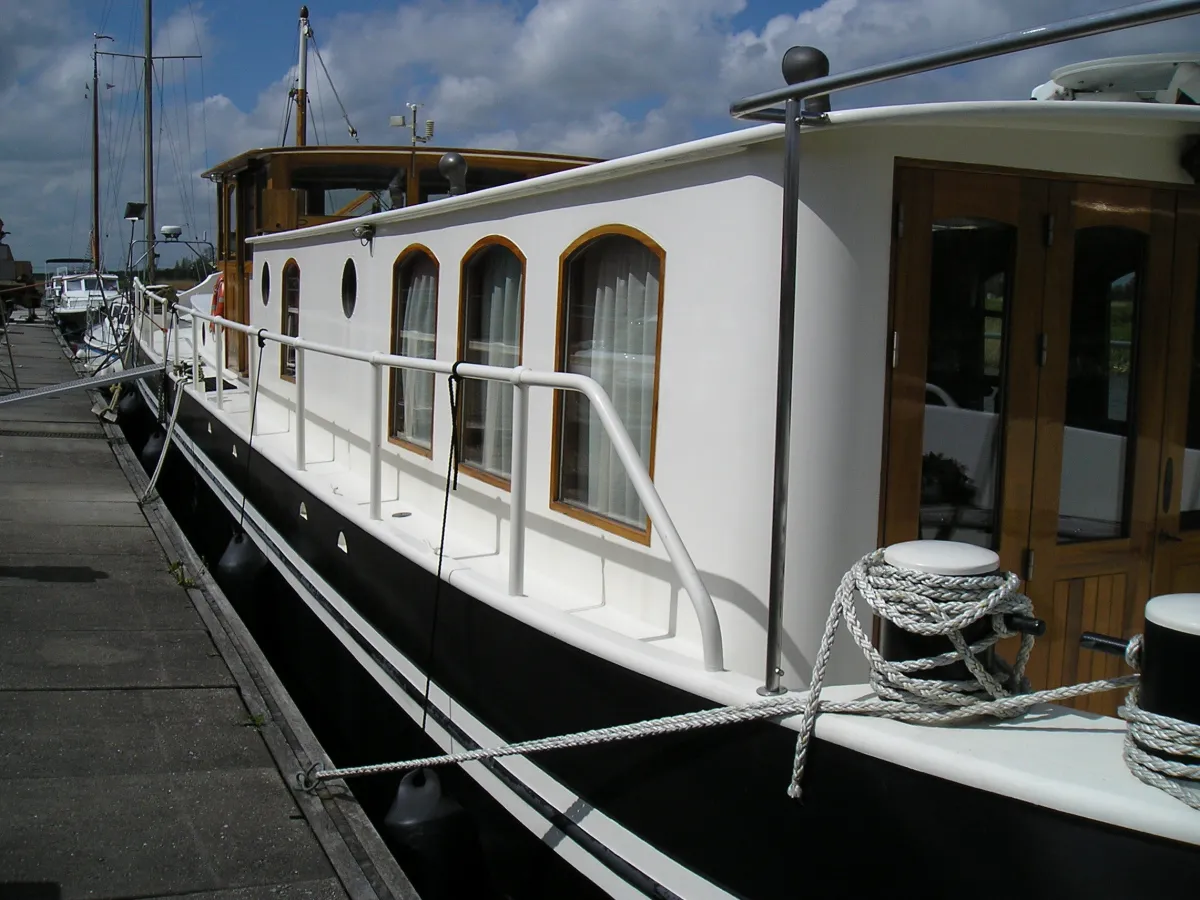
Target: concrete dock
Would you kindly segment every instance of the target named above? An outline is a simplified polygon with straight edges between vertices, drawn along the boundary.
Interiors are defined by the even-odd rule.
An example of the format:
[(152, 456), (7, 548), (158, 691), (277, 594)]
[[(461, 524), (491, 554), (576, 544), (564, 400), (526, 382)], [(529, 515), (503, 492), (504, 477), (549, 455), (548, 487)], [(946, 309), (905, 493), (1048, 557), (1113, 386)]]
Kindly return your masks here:
[[(0, 408), (0, 898), (194, 898), (198, 900), (416, 898), (409, 885), (348, 790), (336, 788), (319, 796), (296, 790), (293, 775), (322, 753), (291, 701), (160, 502), (138, 503), (147, 478), (118, 432), (90, 412), (95, 396), (81, 391)], [(21, 389), (78, 378), (55, 330), (47, 324), (10, 324), (8, 331)]]

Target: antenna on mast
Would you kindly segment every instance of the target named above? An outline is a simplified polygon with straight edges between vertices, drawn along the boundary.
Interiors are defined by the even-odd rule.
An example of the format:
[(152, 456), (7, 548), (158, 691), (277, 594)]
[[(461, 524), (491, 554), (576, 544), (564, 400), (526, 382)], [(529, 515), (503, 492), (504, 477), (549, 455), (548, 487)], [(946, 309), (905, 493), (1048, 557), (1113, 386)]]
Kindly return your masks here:
[(434, 120), (426, 120), (424, 124), (424, 134), (418, 134), (418, 121), (417, 110), (424, 107), (424, 103), (405, 103), (410, 112), (411, 121), (405, 116), (391, 116), (389, 122), (392, 127), (411, 127), (411, 146), (416, 147), (418, 143), (422, 144), (430, 142), (434, 135), (435, 124)]

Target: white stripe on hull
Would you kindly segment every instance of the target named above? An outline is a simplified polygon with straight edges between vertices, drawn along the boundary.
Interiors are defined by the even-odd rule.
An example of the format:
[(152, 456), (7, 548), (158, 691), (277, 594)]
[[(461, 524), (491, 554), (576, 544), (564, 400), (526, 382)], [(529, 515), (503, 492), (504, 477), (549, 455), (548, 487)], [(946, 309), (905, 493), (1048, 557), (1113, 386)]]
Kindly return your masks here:
[[(254, 542), (311, 610), (397, 704), (416, 724), (422, 721), (422, 708), (362, 647), (294, 573), (298, 571), (367, 643), (411, 683), (423, 687), (425, 678), (421, 670), (401, 653), (345, 600), (247, 503), (244, 513), (252, 525), (281, 551), (277, 553), (258, 539)], [(664, 854), (580, 798), (525, 757), (510, 757), (498, 762), (560, 812), (566, 814), (592, 837), (655, 881), (687, 900), (732, 900), (733, 896)], [(479, 762), (461, 766), (514, 817), (564, 859), (615, 898), (645, 896), (555, 826)], [(179, 428), (172, 439), (233, 516), (240, 514), (241, 493)], [(429, 700), (480, 746), (494, 746), (504, 742), (433, 683)], [(427, 729), (429, 735), (446, 753), (465, 749), (430, 718)], [(138, 382), (141, 393), (154, 410), (158, 403), (144, 383)]]

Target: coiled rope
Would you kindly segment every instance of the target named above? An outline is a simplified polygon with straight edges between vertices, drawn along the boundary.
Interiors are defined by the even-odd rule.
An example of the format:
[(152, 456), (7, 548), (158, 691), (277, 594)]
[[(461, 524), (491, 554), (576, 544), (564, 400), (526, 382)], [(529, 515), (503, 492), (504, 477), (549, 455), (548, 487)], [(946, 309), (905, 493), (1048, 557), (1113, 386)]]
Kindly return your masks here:
[[(1023, 633), (1015, 662), (1003, 679), (988, 671), (975, 657), (1000, 640), (1016, 635), (1007, 616), (1032, 614), (1031, 600), (1019, 592), (1019, 580), (1012, 574), (961, 577), (919, 573), (889, 565), (879, 549), (860, 559), (844, 576), (835, 595), (814, 666), (810, 691), (806, 697), (786, 696), (500, 746), (383, 764), (327, 769), (319, 761), (297, 776), (298, 786), (309, 791), (328, 780), (409, 770), (656, 736), (736, 723), (801, 715), (788, 795), (799, 800), (808, 749), (818, 715), (823, 712), (892, 718), (914, 724), (942, 726), (986, 717), (1013, 718), (1034, 706), (1116, 689), (1134, 687), (1122, 716), (1131, 723), (1124, 756), (1136, 776), (1195, 806), (1190, 790), (1166, 779), (1183, 778), (1200, 779), (1200, 767), (1163, 760), (1146, 753), (1143, 746), (1184, 757), (1191, 752), (1200, 760), (1200, 728), (1136, 709), (1136, 674), (1027, 693), (1023, 674), (1035, 639)], [(880, 617), (916, 634), (947, 637), (955, 649), (936, 656), (900, 662), (885, 660), (874, 647), (858, 619), (853, 601), (856, 591)], [(830, 703), (820, 699), (827, 668), (839, 630), (844, 623), (868, 661), (877, 698)], [(965, 681), (926, 679), (913, 674), (961, 661), (976, 678)], [(969, 644), (962, 631), (990, 617), (992, 633)], [(1141, 637), (1131, 640), (1125, 661), (1137, 669)]]
[[(1138, 704), (1140, 686), (1134, 686), (1117, 714), (1128, 723), (1123, 754), (1128, 768), (1141, 781), (1159, 789), (1194, 809), (1200, 810), (1200, 725), (1142, 710)], [(1131, 640), (1127, 654), (1136, 669), (1140, 661), (1142, 639), (1140, 635)], [(1164, 758), (1158, 754), (1166, 754), (1172, 758)]]

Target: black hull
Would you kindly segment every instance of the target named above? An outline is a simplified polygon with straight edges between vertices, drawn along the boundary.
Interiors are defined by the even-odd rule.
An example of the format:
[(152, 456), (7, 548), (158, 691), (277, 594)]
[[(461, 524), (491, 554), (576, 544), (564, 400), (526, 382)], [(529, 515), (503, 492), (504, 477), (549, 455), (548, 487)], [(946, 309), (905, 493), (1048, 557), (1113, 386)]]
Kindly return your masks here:
[[(882, 889), (956, 898), (967, 884), (975, 897), (1145, 896), (1169, 893), (1200, 874), (1200, 848), (1109, 826), (937, 778), (817, 739), (811, 749), (803, 803), (786, 797), (796, 733), (768, 722), (537, 755), (536, 765), (580, 797), (685, 867), (736, 896), (758, 900), (803, 896), (855, 896)], [(421, 668), (430, 660), (433, 680), (508, 743), (708, 708), (714, 704), (571, 647), (443, 583), (438, 602), (436, 641), (430, 649), (436, 579), (426, 570), (382, 544), (262, 457), (254, 454), (247, 484), (248, 447), (189, 395), (182, 404), (178, 425), (198, 450), (240, 489), (289, 546), (403, 654)], [(358, 665), (302, 602), (294, 608), (256, 609), (267, 652), (311, 639), (323, 658), (307, 655), (297, 674), (321, 694), (322, 667)], [(363, 721), (361, 706), (371, 680), (361, 669), (356, 689), (340, 691), (326, 717), (336, 731), (377, 734), (366, 742), (375, 758), (339, 758), (336, 747), (322, 737), (338, 765), (395, 760), (414, 753), (409, 717), (392, 705), (393, 722)], [(624, 858), (619, 847), (605, 847), (502, 767), (488, 766), (536, 812), (626, 882), (648, 896), (676, 896)], [(206, 483), (183, 472), (186, 462), (176, 461), (171, 486), (163, 485), (173, 505), (214, 503)], [(393, 680), (417, 701), (424, 689), (391, 669)], [(429, 714), (447, 729), (458, 729), (431, 707)], [(350, 553), (337, 550), (338, 532), (344, 534)], [(584, 896), (583, 887), (557, 896)], [(303, 501), (308, 520), (297, 514)]]

